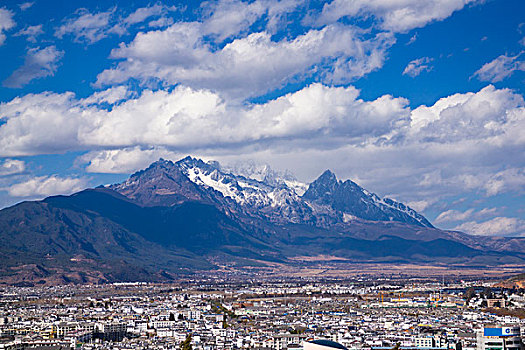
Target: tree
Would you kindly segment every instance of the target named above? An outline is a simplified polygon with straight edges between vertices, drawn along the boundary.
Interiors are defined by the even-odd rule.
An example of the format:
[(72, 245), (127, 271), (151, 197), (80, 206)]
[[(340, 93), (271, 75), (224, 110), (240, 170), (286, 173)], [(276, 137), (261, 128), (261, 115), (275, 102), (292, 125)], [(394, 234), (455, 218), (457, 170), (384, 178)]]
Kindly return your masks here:
[(476, 296), (475, 288), (471, 287), (467, 289), (465, 293), (465, 297), (467, 301), (467, 303), (474, 297)]
[(182, 350), (192, 350), (192, 346), (191, 341), (192, 341), (192, 337), (191, 333), (189, 333), (184, 341), (181, 343), (180, 348)]

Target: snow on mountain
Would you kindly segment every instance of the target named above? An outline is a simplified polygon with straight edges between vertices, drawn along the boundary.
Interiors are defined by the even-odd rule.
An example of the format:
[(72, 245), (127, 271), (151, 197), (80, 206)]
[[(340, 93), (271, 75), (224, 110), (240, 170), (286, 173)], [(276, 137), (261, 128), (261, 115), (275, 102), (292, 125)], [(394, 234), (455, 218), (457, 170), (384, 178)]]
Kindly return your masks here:
[(267, 164), (259, 164), (251, 161), (241, 163), (237, 163), (221, 169), (226, 172), (261, 182), (274, 187), (284, 184), (288, 187), (295, 190), (298, 195), (302, 195), (307, 189), (308, 185), (298, 181), (292, 173), (288, 171), (277, 171), (273, 169)]
[(247, 176), (237, 175), (227, 171), (228, 167), (223, 170), (217, 162), (205, 162), (199, 159), (188, 157), (175, 163), (190, 180), (196, 184), (207, 187), (219, 192), (225, 197), (231, 198), (240, 205), (246, 208), (254, 209), (274, 220), (295, 222), (308, 221), (312, 211), (307, 204), (302, 200), (293, 187), (287, 185), (286, 180), (300, 190), (305, 187), (289, 175), (285, 175), (285, 180), (281, 175), (267, 166), (256, 167), (252, 164), (251, 168), (235, 168)]
[(217, 161), (206, 162), (200, 159), (187, 157), (174, 163), (170, 161), (160, 160), (154, 163), (147, 169), (132, 175), (129, 180), (111, 187), (119, 192), (146, 205), (172, 205), (187, 199), (200, 201), (204, 200), (228, 206), (228, 199), (234, 200), (248, 214), (258, 216), (262, 215), (274, 222), (311, 224), (325, 226), (359, 220), (378, 221), (397, 221), (427, 227), (433, 227), (422, 215), (405, 205), (388, 198), (381, 198), (375, 194), (369, 192), (350, 180), (340, 181), (332, 172), (327, 170), (317, 179), (309, 185), (299, 182), (288, 172), (281, 173), (273, 170), (267, 165), (258, 165), (252, 162), (223, 169)]
[(350, 180), (342, 181), (338, 180), (335, 175), (331, 171), (327, 170), (320, 177), (310, 184), (309, 188), (302, 197), (312, 205), (325, 211), (331, 209), (341, 214), (342, 220), (347, 221), (354, 217), (366, 220), (375, 221), (396, 221), (428, 227), (433, 227), (425, 218), (414, 210), (403, 204), (388, 198), (381, 198), (375, 194), (369, 192)]

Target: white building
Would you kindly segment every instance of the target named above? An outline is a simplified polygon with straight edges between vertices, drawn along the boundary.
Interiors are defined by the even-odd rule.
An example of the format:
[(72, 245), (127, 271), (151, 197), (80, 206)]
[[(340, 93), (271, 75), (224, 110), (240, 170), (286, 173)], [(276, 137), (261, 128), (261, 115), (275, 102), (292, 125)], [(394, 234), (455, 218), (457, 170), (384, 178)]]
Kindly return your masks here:
[(477, 350), (523, 350), (523, 345), (520, 333), (520, 327), (510, 326), (512, 327), (492, 326), (488, 326), (477, 332)]

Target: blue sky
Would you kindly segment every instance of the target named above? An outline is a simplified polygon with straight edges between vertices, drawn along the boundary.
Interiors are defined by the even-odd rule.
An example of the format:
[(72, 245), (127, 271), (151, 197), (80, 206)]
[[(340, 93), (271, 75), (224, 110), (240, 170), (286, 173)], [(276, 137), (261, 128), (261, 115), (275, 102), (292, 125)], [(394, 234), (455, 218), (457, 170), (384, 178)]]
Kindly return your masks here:
[(0, 207), (122, 180), (160, 157), (176, 160), (188, 154), (229, 164), (252, 160), (294, 172), (300, 181), (311, 181), (329, 167), (342, 179), (350, 178), (372, 191), (404, 202), (425, 214), (436, 226), (481, 235), (525, 235), (525, 131), (525, 3), (520, 0), (479, 1), (471, 0), (372, 0), (297, 1), (285, 0), (183, 2), (171, 1), (6, 1), (0, 4)]

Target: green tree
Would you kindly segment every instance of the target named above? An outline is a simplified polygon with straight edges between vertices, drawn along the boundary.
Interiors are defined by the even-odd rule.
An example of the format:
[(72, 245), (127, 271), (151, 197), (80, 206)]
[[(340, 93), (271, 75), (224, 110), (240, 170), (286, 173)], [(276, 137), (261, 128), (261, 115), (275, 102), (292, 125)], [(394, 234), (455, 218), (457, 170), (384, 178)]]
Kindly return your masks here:
[(181, 341), (180, 349), (183, 350), (192, 350), (192, 346), (191, 341), (192, 341), (192, 337), (191, 333), (189, 333), (186, 338), (182, 343)]
[(472, 298), (476, 296), (475, 288), (471, 287), (467, 289), (465, 293), (465, 298), (467, 301), (467, 302), (471, 300)]

